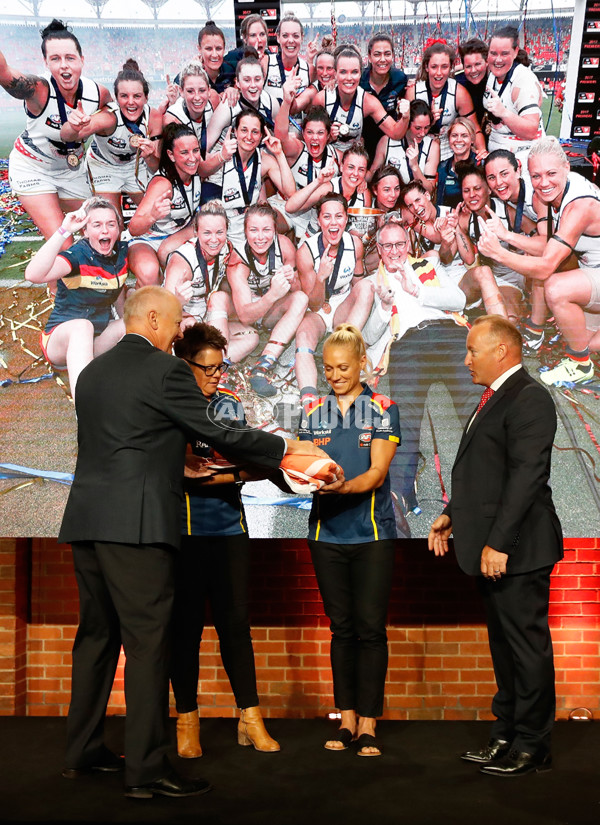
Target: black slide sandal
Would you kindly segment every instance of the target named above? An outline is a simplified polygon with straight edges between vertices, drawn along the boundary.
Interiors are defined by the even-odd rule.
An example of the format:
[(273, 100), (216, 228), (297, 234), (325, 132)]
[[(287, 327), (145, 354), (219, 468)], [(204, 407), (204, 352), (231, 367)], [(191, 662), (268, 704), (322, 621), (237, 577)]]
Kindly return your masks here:
[[(382, 752), (374, 736), (365, 733), (360, 735), (356, 741), (357, 749), (357, 756), (364, 757), (377, 757), (382, 755)], [(374, 753), (361, 753), (361, 750), (367, 747), (376, 747), (378, 752)]]
[(346, 750), (353, 740), (354, 736), (350, 730), (346, 728), (341, 728), (337, 731), (336, 735), (327, 741), (337, 741), (343, 743), (343, 748), (337, 748), (329, 746), (326, 744), (324, 745), (325, 749), (335, 751), (342, 750)]

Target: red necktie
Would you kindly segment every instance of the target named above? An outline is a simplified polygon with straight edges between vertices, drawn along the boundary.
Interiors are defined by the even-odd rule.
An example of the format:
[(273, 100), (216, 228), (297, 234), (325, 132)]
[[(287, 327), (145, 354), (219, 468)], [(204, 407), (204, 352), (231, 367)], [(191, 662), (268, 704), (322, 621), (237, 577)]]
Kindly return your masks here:
[(484, 406), (494, 393), (494, 390), (487, 386), (483, 393), (476, 411), (475, 416), (479, 413)]

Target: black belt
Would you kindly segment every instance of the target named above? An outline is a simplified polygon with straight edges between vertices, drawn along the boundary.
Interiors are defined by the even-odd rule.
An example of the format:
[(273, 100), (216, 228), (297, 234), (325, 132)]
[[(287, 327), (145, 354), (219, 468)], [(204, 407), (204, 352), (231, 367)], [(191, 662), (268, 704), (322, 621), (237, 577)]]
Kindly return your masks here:
[(401, 338), (396, 339), (397, 341), (401, 341), (409, 335), (433, 326), (441, 326), (450, 324), (454, 326), (458, 326), (453, 319), (433, 319), (429, 320), (425, 320), (407, 330)]
[(455, 321), (451, 319), (432, 319), (430, 320), (425, 320), (416, 325), (413, 329), (419, 330), (424, 329), (430, 326), (442, 325), (447, 324), (451, 324), (455, 325)]

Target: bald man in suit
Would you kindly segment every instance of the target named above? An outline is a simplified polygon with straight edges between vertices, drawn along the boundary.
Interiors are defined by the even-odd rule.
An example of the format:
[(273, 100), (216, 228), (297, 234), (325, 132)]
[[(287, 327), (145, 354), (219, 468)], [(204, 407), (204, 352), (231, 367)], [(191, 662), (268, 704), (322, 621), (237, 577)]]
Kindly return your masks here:
[(476, 320), (467, 338), (466, 364), (474, 383), (486, 387), (480, 403), (465, 428), (452, 471), (452, 498), (442, 514), (433, 524), (428, 537), (429, 549), (439, 556), (448, 552), (448, 539), (452, 533), (458, 563), (465, 573), (475, 576), (485, 604), (490, 648), (497, 686), (491, 709), (496, 717), (487, 747), (462, 754), (462, 759), (479, 764), (483, 773), (495, 776), (516, 776), (551, 768), (550, 738), (555, 714), (555, 682), (552, 643), (548, 623), (550, 573), (563, 554), (562, 533), (549, 486), (551, 452), (556, 428), (556, 412), (550, 393), (524, 370), (521, 363), (522, 339), (517, 329), (501, 316), (484, 316)]
[[(174, 341), (180, 337), (181, 305), (175, 297), (160, 287), (145, 287), (127, 299), (124, 312), (126, 335), (114, 348), (91, 362), (81, 373), (77, 382), (78, 456), (74, 479), (58, 539), (71, 543), (80, 600), (80, 621), (73, 649), (72, 693), (68, 721), (65, 778), (74, 779), (90, 771), (125, 771), (126, 796), (149, 799), (156, 794), (175, 797), (196, 795), (211, 789), (208, 781), (184, 779), (173, 771), (165, 755), (170, 745), (168, 723), (169, 633), (173, 599), (173, 556), (179, 546), (185, 451), (187, 442), (199, 439), (227, 455), (271, 469), (277, 468), (285, 453), (326, 454), (306, 442), (291, 441), (227, 421), (226, 427), (211, 418), (209, 403), (199, 388), (187, 363), (169, 354)], [(127, 707), (124, 762), (105, 747), (103, 733), (105, 714), (122, 643), (126, 655), (125, 688)]]

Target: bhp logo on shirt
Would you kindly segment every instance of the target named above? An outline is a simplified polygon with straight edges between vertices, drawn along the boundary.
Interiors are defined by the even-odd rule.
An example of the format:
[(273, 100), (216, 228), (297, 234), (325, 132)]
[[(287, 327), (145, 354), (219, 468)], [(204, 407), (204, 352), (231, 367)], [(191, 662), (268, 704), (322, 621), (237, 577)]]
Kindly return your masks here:
[(321, 437), (319, 438), (314, 438), (313, 441), (314, 445), (317, 446), (322, 447), (326, 445), (331, 441), (331, 437)]

